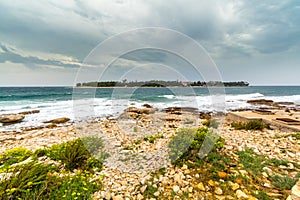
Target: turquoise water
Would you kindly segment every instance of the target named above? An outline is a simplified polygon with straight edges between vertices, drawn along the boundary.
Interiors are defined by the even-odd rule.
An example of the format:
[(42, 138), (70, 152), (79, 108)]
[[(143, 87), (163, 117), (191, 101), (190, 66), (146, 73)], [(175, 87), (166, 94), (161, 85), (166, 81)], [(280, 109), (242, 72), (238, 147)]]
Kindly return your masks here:
[[(91, 105), (94, 112), (90, 113), (91, 117), (104, 117), (108, 115), (113, 115), (120, 114), (126, 108), (133, 105), (140, 106), (145, 103), (150, 104), (161, 109), (171, 106), (189, 106), (198, 108), (201, 111), (214, 111), (214, 107), (212, 103), (213, 94), (206, 88), (96, 88), (98, 89), (84, 88), (76, 89), (76, 95), (74, 99), (73, 87), (0, 87), (0, 114), (11, 113), (17, 113), (23, 111), (38, 109), (40, 113), (26, 116), (25, 121), (17, 125), (5, 126), (0, 126), (0, 130), (12, 128), (16, 128), (16, 126), (35, 126), (43, 123), (43, 121), (59, 117), (69, 117), (75, 120), (74, 110), (74, 101), (71, 99), (82, 100), (84, 105)], [(240, 87), (224, 88), (225, 95), (226, 110), (252, 107), (245, 102), (250, 99), (257, 99), (262, 98), (277, 101), (290, 101), (300, 105), (300, 86), (252, 86), (248, 87)], [(213, 91), (222, 92), (220, 89), (212, 89)], [(89, 102), (86, 98), (89, 98)]]

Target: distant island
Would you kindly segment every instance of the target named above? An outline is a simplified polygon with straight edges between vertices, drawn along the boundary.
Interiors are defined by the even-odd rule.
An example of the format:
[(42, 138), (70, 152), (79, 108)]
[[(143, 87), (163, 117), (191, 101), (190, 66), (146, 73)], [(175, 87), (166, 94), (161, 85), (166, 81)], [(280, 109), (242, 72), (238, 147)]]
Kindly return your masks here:
[(249, 83), (244, 81), (229, 82), (213, 81), (206, 82), (202, 81), (187, 82), (177, 81), (165, 81), (161, 80), (141, 81), (129, 81), (129, 83), (126, 79), (121, 82), (117, 81), (102, 81), (98, 82), (96, 81), (90, 82), (78, 83), (77, 82), (76, 87), (213, 87), (223, 86), (226, 87), (245, 87), (249, 86)]

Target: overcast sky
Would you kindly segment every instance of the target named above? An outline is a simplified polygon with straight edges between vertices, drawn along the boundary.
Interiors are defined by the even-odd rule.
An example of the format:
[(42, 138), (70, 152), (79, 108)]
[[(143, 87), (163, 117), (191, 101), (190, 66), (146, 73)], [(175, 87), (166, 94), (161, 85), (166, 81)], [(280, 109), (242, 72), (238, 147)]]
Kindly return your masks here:
[[(173, 0), (169, 1), (157, 0), (49, 0), (39, 1), (5, 0), (0, 2), (0, 86), (15, 85), (74, 85), (79, 68), (92, 69), (89, 63), (83, 63), (85, 58), (98, 44), (115, 35), (138, 28), (149, 27), (160, 27), (174, 30), (186, 35), (202, 45), (217, 66), (224, 81), (233, 81), (244, 80), (253, 85), (300, 85), (300, 1), (296, 0), (274, 1), (248, 0), (184, 0)], [(138, 79), (166, 79), (181, 78), (180, 74), (171, 74), (169, 69), (173, 67), (177, 69), (188, 69), (186, 64), (174, 57), (170, 63), (170, 56), (165, 53), (151, 50), (132, 53), (121, 57), (113, 63), (111, 74), (105, 78), (113, 78), (115, 73), (124, 74), (121, 78)], [(127, 76), (123, 65), (130, 66), (136, 70)], [(196, 79), (188, 72), (184, 77), (191, 80)], [(147, 69), (147, 74), (143, 72), (143, 68)], [(145, 75), (153, 73), (152, 77)]]

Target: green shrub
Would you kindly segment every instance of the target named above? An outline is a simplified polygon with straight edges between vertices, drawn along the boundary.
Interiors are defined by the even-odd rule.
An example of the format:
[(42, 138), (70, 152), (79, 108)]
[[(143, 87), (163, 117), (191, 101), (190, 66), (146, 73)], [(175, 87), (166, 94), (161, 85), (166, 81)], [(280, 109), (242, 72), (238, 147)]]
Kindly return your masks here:
[(204, 121), (201, 123), (205, 126), (210, 127), (217, 129), (219, 125), (219, 122), (213, 119), (214, 120), (208, 119)]
[(144, 137), (144, 141), (147, 141), (151, 143), (154, 143), (156, 139), (163, 138), (163, 135), (159, 134), (155, 135), (153, 135)]
[(154, 194), (154, 193), (158, 191), (158, 188), (153, 186), (153, 185), (149, 183), (145, 184), (147, 185), (145, 192), (142, 194), (146, 197), (151, 198), (155, 197)]
[(1, 166), (0, 170), (3, 170), (9, 167), (10, 165), (21, 162), (25, 160), (34, 154), (29, 150), (25, 148), (21, 147), (13, 149), (10, 150), (7, 150), (4, 154), (0, 155), (0, 166)]
[(83, 199), (87, 200), (88, 199), (92, 199), (91, 195), (95, 192), (99, 190), (103, 187), (101, 181), (101, 180), (90, 181), (91, 177), (91, 175), (86, 173), (81, 173), (83, 174), (77, 174), (73, 176), (67, 175), (69, 176), (58, 177), (54, 176), (50, 176), (47, 181), (47, 185), (48, 185), (47, 189), (43, 194), (43, 199), (61, 199), (68, 200), (79, 199), (77, 200)]
[(213, 148), (207, 150), (213, 150), (222, 148), (224, 146), (223, 139), (219, 137), (220, 136), (211, 131), (207, 128), (203, 128), (193, 129), (189, 129), (185, 128), (178, 130), (175, 136), (173, 137), (168, 146), (169, 150), (169, 156), (171, 160), (174, 164), (178, 164), (181, 165), (183, 161), (188, 160), (196, 160), (199, 151), (202, 146), (204, 141), (205, 141), (208, 148)]
[(277, 167), (281, 165), (287, 166), (289, 162), (289, 161), (284, 160), (280, 160), (276, 158), (273, 158), (269, 160), (268, 163), (269, 164), (273, 165)]
[[(45, 155), (49, 157), (54, 160), (60, 161), (64, 164), (66, 169), (71, 171), (75, 169), (87, 169), (91, 167), (91, 163), (95, 164), (93, 167), (101, 168), (104, 160), (108, 155), (102, 150), (103, 144), (100, 138), (94, 139), (96, 138), (81, 138), (83, 139), (78, 139), (57, 145), (54, 145), (50, 148), (45, 150)], [(97, 157), (99, 162), (95, 161), (91, 153), (97, 152)]]
[(17, 167), (12, 170), (13, 175), (7, 180), (0, 182), (0, 196), (4, 199), (71, 199), (92, 199), (91, 195), (102, 187), (101, 180), (90, 181), (92, 175), (88, 173), (78, 173), (72, 176), (71, 175), (57, 176), (53, 174), (54, 171), (58, 171), (54, 166), (31, 162)]
[(233, 127), (237, 130), (243, 130), (241, 129), (250, 130), (263, 130), (264, 128), (268, 128), (268, 127), (265, 123), (260, 120), (250, 120), (252, 121), (244, 122), (234, 122), (230, 125)]
[(258, 191), (258, 193), (257, 194), (253, 193), (252, 195), (260, 200), (273, 200), (263, 191)]
[(0, 184), (0, 195), (7, 199), (16, 199), (16, 197), (24, 198), (29, 197), (32, 199), (37, 199), (41, 195), (42, 189), (46, 184), (47, 173), (54, 171), (54, 167), (50, 165), (45, 165), (42, 163), (38, 163), (30, 162), (25, 164), (18, 166), (11, 170), (12, 176), (7, 180), (2, 181)]
[(280, 189), (289, 190), (295, 185), (297, 180), (295, 179), (293, 179), (288, 176), (282, 176), (276, 175), (272, 177), (271, 178), (272, 184), (276, 187)]
[(238, 157), (239, 155), (240, 161), (243, 165), (248, 171), (252, 171), (255, 174), (260, 174), (261, 170), (262, 172), (263, 167), (265, 167), (267, 163), (267, 160), (265, 156), (256, 154), (252, 149), (248, 148), (247, 148), (243, 151), (238, 151), (237, 153)]
[(103, 141), (102, 139), (98, 137), (93, 136), (91, 137), (85, 137), (81, 138), (81, 140), (85, 146), (91, 154), (100, 153), (102, 150), (104, 146)]

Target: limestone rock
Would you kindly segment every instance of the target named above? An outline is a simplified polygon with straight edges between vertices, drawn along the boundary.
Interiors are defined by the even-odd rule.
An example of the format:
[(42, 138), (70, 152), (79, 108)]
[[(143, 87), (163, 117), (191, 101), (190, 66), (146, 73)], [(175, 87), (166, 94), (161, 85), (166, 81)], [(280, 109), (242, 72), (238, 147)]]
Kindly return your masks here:
[(216, 187), (215, 190), (215, 194), (220, 195), (224, 194), (223, 193), (222, 189), (220, 187)]
[(58, 118), (51, 120), (43, 122), (45, 123), (51, 123), (56, 124), (65, 123), (69, 121), (71, 119), (64, 117), (60, 118)]
[(124, 198), (120, 195), (116, 195), (118, 196), (115, 196), (111, 199), (116, 200), (123, 200)]
[(179, 186), (175, 185), (174, 187), (173, 185), (173, 190), (175, 193), (179, 192), (180, 188)]
[(5, 123), (3, 124), (8, 123), (6, 124), (13, 123), (17, 123), (22, 121), (25, 117), (24, 115), (20, 114), (2, 114), (4, 115), (0, 115), (0, 123)]
[(248, 195), (243, 192), (244, 191), (238, 190), (237, 189), (236, 194), (237, 198), (240, 199), (248, 199)]
[(32, 110), (30, 111), (26, 111), (20, 112), (17, 114), (25, 115), (38, 113), (41, 111), (39, 110)]
[(197, 186), (199, 190), (204, 191), (206, 190), (202, 182), (200, 182)]
[(300, 198), (300, 180), (298, 180), (298, 181), (294, 187), (292, 188), (290, 198), (292, 200), (299, 200)]

